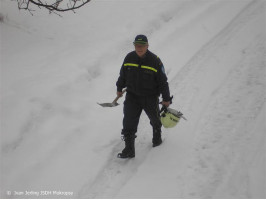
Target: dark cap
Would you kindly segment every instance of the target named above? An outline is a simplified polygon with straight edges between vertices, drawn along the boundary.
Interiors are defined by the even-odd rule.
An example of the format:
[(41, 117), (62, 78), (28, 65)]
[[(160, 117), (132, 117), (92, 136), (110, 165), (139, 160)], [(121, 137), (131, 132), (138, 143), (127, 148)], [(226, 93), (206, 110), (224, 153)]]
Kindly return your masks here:
[(146, 36), (144, 35), (138, 35), (135, 37), (135, 41), (132, 43), (137, 44), (148, 44), (148, 40)]

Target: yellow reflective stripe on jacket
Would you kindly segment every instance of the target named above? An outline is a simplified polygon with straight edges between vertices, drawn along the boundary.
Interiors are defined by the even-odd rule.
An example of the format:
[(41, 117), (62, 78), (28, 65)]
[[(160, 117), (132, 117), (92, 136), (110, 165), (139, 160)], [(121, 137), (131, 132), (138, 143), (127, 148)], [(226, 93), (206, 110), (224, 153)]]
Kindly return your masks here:
[[(157, 70), (155, 68), (147, 66), (141, 65), (141, 68), (152, 70), (152, 71), (157, 72)], [(139, 65), (138, 64), (130, 63), (125, 63), (124, 66), (131, 66), (138, 67)]]
[(151, 70), (155, 72), (157, 72), (157, 70), (155, 68), (147, 66), (142, 65), (141, 68), (143, 68)]
[(124, 66), (131, 66), (138, 67), (139, 65), (138, 64), (130, 63), (125, 63)]

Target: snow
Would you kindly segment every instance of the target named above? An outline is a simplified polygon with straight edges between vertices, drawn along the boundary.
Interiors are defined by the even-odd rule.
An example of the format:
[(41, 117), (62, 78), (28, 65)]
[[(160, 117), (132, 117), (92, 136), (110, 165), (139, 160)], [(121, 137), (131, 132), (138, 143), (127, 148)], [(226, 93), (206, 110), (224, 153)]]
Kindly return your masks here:
[[(1, 198), (266, 198), (265, 133), (265, 104), (266, 12), (264, 0), (169, 0), (143, 1), (101, 0), (93, 1), (78, 10), (76, 14), (64, 12), (63, 17), (50, 15), (44, 10), (36, 10), (33, 17), (25, 11), (18, 11), (16, 1), (2, 0), (0, 13), (4, 15), (4, 22), (0, 22), (1, 38), (1, 166)], [(150, 44), (149, 49), (160, 57), (164, 64), (169, 80), (170, 89), (175, 98), (171, 107), (183, 112), (188, 121), (181, 120), (175, 128), (163, 130), (163, 145), (152, 149), (152, 131), (147, 117), (143, 112), (139, 125), (136, 142), (136, 158), (124, 161), (115, 157), (123, 149), (124, 144), (120, 139), (123, 114), (123, 105), (112, 108), (102, 108), (97, 103), (111, 102), (115, 98), (116, 90), (115, 83), (125, 55), (133, 49), (132, 44), (134, 37), (138, 34), (147, 34)], [(118, 103), (123, 104), (124, 96)]]

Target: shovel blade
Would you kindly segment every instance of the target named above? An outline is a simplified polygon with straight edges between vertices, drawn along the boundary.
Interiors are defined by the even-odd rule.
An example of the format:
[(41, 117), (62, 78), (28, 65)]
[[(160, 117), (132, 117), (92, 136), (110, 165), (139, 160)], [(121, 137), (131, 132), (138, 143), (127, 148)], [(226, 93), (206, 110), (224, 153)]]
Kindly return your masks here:
[(116, 102), (114, 103), (98, 103), (100, 106), (105, 107), (114, 107), (118, 105), (120, 105)]

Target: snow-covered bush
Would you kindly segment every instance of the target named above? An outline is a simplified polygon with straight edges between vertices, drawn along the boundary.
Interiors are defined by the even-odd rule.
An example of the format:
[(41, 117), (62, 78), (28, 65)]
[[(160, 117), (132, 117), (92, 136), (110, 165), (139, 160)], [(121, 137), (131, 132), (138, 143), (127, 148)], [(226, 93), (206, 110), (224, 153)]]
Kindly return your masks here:
[(4, 22), (4, 18), (5, 18), (3, 14), (1, 12), (0, 14), (0, 23), (3, 23)]

